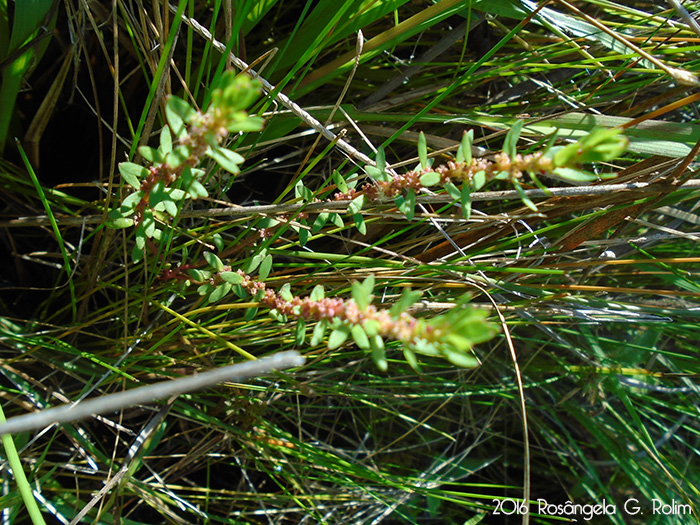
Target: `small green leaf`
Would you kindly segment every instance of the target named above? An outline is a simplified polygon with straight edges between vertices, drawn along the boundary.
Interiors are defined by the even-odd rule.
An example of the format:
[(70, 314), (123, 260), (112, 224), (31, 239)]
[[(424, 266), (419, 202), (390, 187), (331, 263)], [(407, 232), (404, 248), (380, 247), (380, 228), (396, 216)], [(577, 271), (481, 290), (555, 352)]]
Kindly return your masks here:
[(286, 322), (286, 316), (282, 315), (277, 309), (273, 309), (269, 311), (269, 315), (274, 319), (281, 323)]
[(225, 170), (235, 175), (240, 172), (239, 165), (243, 163), (245, 159), (239, 154), (225, 148), (215, 146), (217, 147), (210, 147), (207, 151), (206, 155), (212, 158)]
[(263, 217), (257, 222), (256, 227), (259, 229), (263, 229), (272, 228), (280, 224), (280, 222), (275, 219), (273, 219), (270, 217)]
[(503, 146), (503, 153), (507, 155), (511, 159), (515, 158), (517, 151), (517, 143), (519, 139), (524, 125), (524, 121), (519, 119), (515, 123), (508, 132), (505, 138)]
[(491, 322), (487, 321), (488, 313), (483, 310), (472, 308), (461, 308), (460, 320), (456, 325), (456, 329), (460, 335), (469, 339), (471, 345), (479, 344), (487, 341), (491, 339), (498, 333), (498, 329), (497, 325)]
[(354, 340), (358, 347), (364, 350), (370, 350), (370, 342), (362, 326), (358, 325), (353, 325), (351, 329), (351, 334)]
[(365, 200), (365, 195), (360, 195), (352, 200), (348, 206), (348, 213), (353, 214), (359, 214), (364, 204)]
[(472, 163), (472, 153), (473, 137), (474, 133), (472, 128), (468, 132), (464, 132), (462, 136), (461, 142), (457, 152), (456, 159), (457, 162), (462, 162), (468, 165)]
[(522, 202), (529, 208), (536, 213), (538, 210), (536, 206), (532, 200), (527, 196), (519, 182), (517, 180), (513, 180), (513, 185), (520, 197)]
[(435, 344), (427, 341), (423, 339), (417, 339), (410, 344), (410, 348), (411, 350), (426, 356), (441, 356), (440, 352), (438, 351)]
[(182, 169), (181, 175), (176, 181), (179, 188), (184, 189), (182, 190), (187, 191), (187, 189), (192, 183), (200, 175), (195, 173), (201, 170), (191, 168), (187, 163)]
[(245, 313), (244, 318), (244, 320), (248, 321), (252, 321), (255, 317), (256, 316), (258, 311), (258, 307), (254, 307), (252, 308), (248, 308)]
[(260, 268), (258, 274), (258, 278), (262, 281), (266, 280), (269, 275), (272, 266), (273, 260), (271, 255), (267, 255), (260, 264)]
[(486, 172), (482, 170), (476, 173), (475, 173), (473, 177), (470, 185), (473, 191), (477, 191), (481, 189), (486, 183)]
[(405, 345), (403, 349), (404, 356), (409, 365), (414, 371), (420, 372), (420, 369), (418, 361), (414, 352)]
[(306, 201), (310, 201), (313, 200), (313, 193), (310, 189), (305, 187), (300, 179), (295, 186), (295, 195), (297, 198), (301, 198)]
[(367, 319), (362, 326), (363, 326), (364, 330), (368, 337), (372, 337), (379, 334), (381, 327), (381, 323), (375, 319)]
[(324, 287), (321, 285), (316, 285), (313, 289), (309, 297), (310, 301), (319, 301), (325, 298), (324, 290)]
[(594, 182), (601, 178), (612, 178), (616, 176), (616, 174), (605, 174), (609, 176), (599, 176), (593, 173), (587, 172), (583, 170), (571, 168), (564, 168), (560, 167), (553, 170), (553, 174), (560, 178), (573, 183), (578, 184)]
[(462, 214), (465, 220), (469, 220), (471, 215), (471, 190), (470, 186), (465, 182), (462, 187), (461, 196), (461, 208)]
[(366, 225), (364, 219), (363, 215), (358, 213), (359, 214), (354, 214), (352, 217), (356, 227), (358, 231), (361, 235), (366, 235), (367, 231)]
[(161, 131), (160, 136), (160, 145), (158, 149), (158, 152), (162, 158), (167, 155), (172, 149), (172, 137), (169, 128), (166, 126), (164, 126)]
[(350, 189), (355, 189), (357, 185), (360, 181), (358, 174), (354, 173), (356, 174), (351, 174), (346, 180), (347, 187)]
[(418, 155), (420, 164), (422, 169), (428, 169), (427, 145), (426, 138), (422, 130), (419, 135), (418, 142)]
[(137, 164), (129, 162), (123, 162), (118, 165), (120, 174), (125, 181), (136, 190), (140, 190), (141, 184), (140, 179), (143, 179), (147, 177), (149, 172), (146, 168)]
[(186, 195), (184, 191), (176, 188), (167, 188), (165, 191), (167, 192), (171, 199), (175, 201), (184, 199)]
[(211, 276), (211, 272), (203, 270), (195, 269), (190, 269), (187, 273), (191, 276), (194, 281), (198, 282), (202, 282), (209, 279)]
[(189, 186), (185, 191), (190, 195), (193, 200), (196, 200), (200, 198), (204, 198), (208, 197), (208, 193), (202, 184), (198, 180), (193, 180)]
[(444, 185), (444, 186), (448, 193), (453, 199), (458, 200), (461, 198), (461, 191), (454, 183), (450, 182)]
[(210, 238), (212, 243), (214, 244), (218, 251), (223, 251), (225, 247), (225, 245), (223, 237), (218, 233), (214, 233)]
[(135, 245), (131, 253), (132, 261), (133, 263), (137, 263), (144, 259), (144, 250), (143, 248), (139, 248), (138, 245)]
[(352, 295), (355, 302), (360, 310), (363, 311), (367, 308), (371, 300), (369, 296), (365, 291), (360, 282), (354, 281), (352, 284)]
[(150, 193), (149, 198), (149, 206), (153, 207), (163, 200), (169, 200), (170, 198), (168, 194), (164, 190), (164, 182), (160, 179), (153, 187)]
[(220, 273), (221, 278), (225, 281), (231, 284), (241, 284), (244, 279), (239, 273), (230, 271), (225, 271)]
[(224, 72), (218, 80), (212, 94), (212, 103), (223, 109), (236, 110), (240, 110), (245, 108), (251, 104), (259, 95), (259, 81), (253, 80), (242, 74), (237, 74), (233, 71), (229, 70)]
[(212, 291), (213, 291), (215, 287), (211, 284), (210, 283), (206, 283), (201, 285), (197, 288), (199, 295), (204, 296), (202, 295), (207, 295)]
[(337, 188), (340, 193), (345, 193), (348, 191), (348, 187), (344, 179), (340, 173), (335, 169), (332, 174), (333, 181)]
[(162, 163), (163, 159), (159, 152), (155, 149), (148, 146), (140, 146), (138, 149), (139, 154), (143, 156), (146, 160), (154, 164)]
[(267, 249), (263, 249), (253, 256), (246, 270), (247, 273), (251, 273), (257, 269), (259, 265), (260, 265), (267, 255)]
[(463, 163), (464, 161), (463, 145), (461, 144), (460, 144), (455, 155), (455, 162), (459, 163)]
[(382, 173), (377, 167), (370, 165), (365, 165), (364, 168), (365, 173), (369, 176), (373, 178), (377, 179), (381, 177)]
[(154, 236), (156, 229), (156, 224), (152, 211), (146, 210), (143, 215), (142, 221), (143, 229), (145, 233), (146, 237), (150, 238)]
[(355, 302), (361, 311), (365, 311), (371, 302), (373, 297), (372, 293), (375, 285), (375, 280), (374, 275), (371, 274), (361, 283), (355, 280), (352, 284), (352, 295)]
[(226, 124), (226, 129), (230, 132), (234, 133), (243, 132), (255, 132), (263, 129), (265, 122), (263, 118), (255, 116), (247, 116), (243, 119), (235, 119)]
[(416, 194), (413, 189), (409, 189), (406, 196), (406, 216), (409, 221), (413, 219), (415, 211), (416, 199)]
[(440, 183), (442, 177), (438, 173), (434, 172), (425, 172), (420, 178), (420, 182), (422, 186), (429, 187), (434, 186)]
[(467, 368), (474, 368), (479, 366), (480, 362), (474, 355), (445, 349), (443, 352), (444, 357), (453, 364), (460, 367)]
[(422, 293), (421, 291), (414, 291), (408, 288), (404, 288), (400, 297), (399, 301), (392, 306), (389, 312), (392, 318), (397, 319), (400, 315), (402, 313), (406, 311), (421, 297)]
[(323, 212), (318, 214), (312, 225), (312, 233), (316, 233), (320, 231), (324, 227), (327, 222), (329, 218), (329, 213)]
[(187, 161), (190, 155), (190, 149), (186, 146), (181, 145), (177, 147), (173, 150), (168, 153), (165, 157), (165, 161), (168, 166), (173, 169), (179, 168), (181, 166)]
[(328, 327), (328, 319), (321, 319), (316, 325), (313, 332), (311, 341), (310, 342), (311, 346), (316, 346), (320, 343), (323, 338)]
[(112, 228), (119, 229), (127, 228), (133, 226), (134, 220), (130, 218), (119, 217), (114, 219), (110, 219), (107, 223), (107, 226)]
[(220, 272), (224, 271), (225, 266), (221, 260), (214, 254), (210, 252), (207, 251), (203, 252), (203, 256), (206, 261), (216, 272)]
[(582, 164), (592, 162), (608, 162), (617, 158), (626, 150), (629, 142), (625, 137), (621, 135), (622, 130), (618, 128), (610, 129), (594, 129), (587, 135), (577, 142), (561, 148), (552, 148), (549, 154), (554, 153), (552, 157), (555, 166), (574, 168)]
[(446, 343), (450, 345), (455, 351), (462, 352), (470, 351), (472, 347), (472, 341), (468, 338), (458, 333), (453, 332), (451, 333), (447, 333), (443, 336), (441, 340)]
[(302, 247), (305, 246), (308, 241), (310, 234), (308, 230), (304, 228), (300, 228), (298, 232), (299, 238), (299, 243)]
[(340, 214), (336, 213), (332, 213), (329, 215), (331, 222), (332, 220), (333, 224), (339, 228), (343, 228), (344, 227), (344, 223)]
[(143, 221), (137, 227), (135, 233), (135, 242), (137, 247), (141, 250), (145, 248), (147, 237), (145, 231)]
[(376, 156), (376, 167), (379, 171), (384, 172), (386, 169), (386, 161), (384, 147), (380, 146), (377, 151)]
[(340, 326), (332, 331), (329, 337), (328, 344), (328, 348), (331, 350), (337, 349), (339, 347), (347, 340), (350, 330), (347, 326)]
[(187, 133), (187, 129), (186, 125), (196, 112), (187, 102), (175, 96), (170, 95), (168, 98), (166, 105), (166, 117), (169, 125), (174, 134), (179, 138), (181, 138)]
[(373, 360), (380, 371), (385, 372), (388, 370), (388, 363), (386, 359), (386, 356), (383, 339), (377, 335), (370, 338), (371, 355)]
[(159, 203), (153, 208), (155, 212), (160, 212), (165, 211), (169, 216), (173, 217), (177, 216), (178, 211), (177, 206), (173, 201), (168, 199), (169, 200), (164, 200)]
[(289, 283), (285, 283), (282, 287), (279, 292), (279, 295), (283, 300), (287, 302), (291, 302), (293, 300), (294, 296), (291, 291), (291, 287)]
[(232, 287), (230, 283), (225, 282), (219, 285), (209, 294), (208, 301), (211, 303), (217, 302), (224, 297), (230, 292)]
[(376, 156), (376, 167), (369, 166), (365, 166), (365, 170), (367, 174), (373, 177), (377, 180), (383, 182), (389, 182), (391, 179), (386, 170), (386, 161), (384, 148), (380, 146), (378, 149)]
[(295, 342), (298, 347), (304, 344), (306, 332), (306, 324), (303, 318), (299, 318), (297, 322), (295, 333)]
[(413, 189), (408, 189), (405, 196), (400, 195), (396, 197), (394, 201), (398, 208), (407, 218), (410, 222), (413, 219), (415, 211), (415, 201), (416, 197), (415, 193)]

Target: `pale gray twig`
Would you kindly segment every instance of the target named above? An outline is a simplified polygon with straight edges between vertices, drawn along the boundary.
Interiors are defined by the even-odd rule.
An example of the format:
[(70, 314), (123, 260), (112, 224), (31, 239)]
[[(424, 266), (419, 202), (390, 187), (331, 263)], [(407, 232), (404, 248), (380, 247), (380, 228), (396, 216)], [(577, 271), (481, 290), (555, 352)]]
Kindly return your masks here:
[(75, 404), (62, 406), (11, 418), (0, 424), (0, 435), (39, 429), (55, 423), (64, 423), (76, 421), (93, 415), (113, 412), (124, 408), (146, 403), (172, 396), (204, 389), (221, 382), (227, 381), (238, 382), (276, 370), (302, 366), (306, 360), (296, 351), (287, 351), (256, 360), (228, 366), (193, 375), (95, 398)]
[(699, 37), (700, 35), (700, 26), (695, 18), (682, 6), (678, 0), (667, 0), (668, 3), (675, 9), (678, 14)]

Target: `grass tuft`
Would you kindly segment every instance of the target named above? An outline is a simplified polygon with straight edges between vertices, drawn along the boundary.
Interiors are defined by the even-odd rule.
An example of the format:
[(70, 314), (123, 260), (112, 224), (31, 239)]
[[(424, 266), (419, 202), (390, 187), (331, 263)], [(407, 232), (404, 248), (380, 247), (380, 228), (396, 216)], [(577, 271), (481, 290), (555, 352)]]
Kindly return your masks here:
[[(699, 35), (691, 22), (695, 5), (590, 1), (552, 3), (359, 1), (277, 2), (90, 3), (68, 0), (46, 15), (54, 33), (29, 32), (19, 47), (0, 37), (0, 63), (7, 86), (0, 142), (6, 142), (0, 161), (2, 265), (0, 288), (0, 395), (6, 419), (81, 400), (94, 399), (296, 349), (305, 356), (304, 365), (71, 422), (3, 437), (8, 483), (0, 501), (5, 520), (149, 523), (553, 523), (565, 518), (583, 519), (595, 504), (617, 505), (601, 519), (613, 523), (690, 523), (698, 517), (698, 317), (698, 189), (695, 158), (700, 138), (696, 93)], [(19, 8), (0, 0), (0, 27), (14, 28)], [(240, 72), (259, 77), (260, 91), (251, 92), (230, 80)], [(5, 136), (36, 146), (32, 161)], [(31, 49), (37, 63), (18, 71), (16, 61)], [(412, 337), (387, 337), (399, 323)], [(48, 93), (59, 102), (41, 106)]]

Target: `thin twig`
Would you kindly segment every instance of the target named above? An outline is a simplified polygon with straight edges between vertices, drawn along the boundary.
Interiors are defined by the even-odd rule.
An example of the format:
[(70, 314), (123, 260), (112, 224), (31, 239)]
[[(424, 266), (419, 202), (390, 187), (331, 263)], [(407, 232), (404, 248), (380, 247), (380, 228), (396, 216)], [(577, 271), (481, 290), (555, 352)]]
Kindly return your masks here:
[[(258, 214), (285, 214), (303, 209), (307, 212), (321, 212), (326, 211), (345, 212), (351, 201), (332, 201), (334, 202), (296, 203), (269, 205), (258, 205), (183, 211), (179, 218), (241, 217)], [(524, 190), (524, 194), (533, 199), (545, 199), (553, 197), (566, 197), (602, 195), (622, 191), (661, 192), (661, 188), (650, 181), (637, 183), (611, 184), (604, 185), (548, 188), (547, 190), (536, 189)], [(520, 200), (520, 194), (515, 190), (477, 192), (471, 195), (471, 201), (476, 202), (506, 200)], [(22, 217), (0, 222), (0, 227), (30, 227), (51, 225), (47, 216)], [(84, 217), (55, 217), (56, 222), (63, 226), (75, 226), (85, 224), (99, 224), (103, 222), (103, 215), (91, 215)], [(451, 202), (455, 200), (446, 194), (417, 197), (416, 203), (439, 204)], [(700, 188), (700, 180), (692, 179), (674, 189), (693, 189)], [(371, 204), (393, 206), (393, 201), (379, 201)]]
[(485, 288), (470, 280), (469, 284), (480, 290), (487, 298), (490, 301), (503, 329), (507, 345), (511, 355), (517, 384), (522, 415), (524, 458), (523, 500), (526, 506), (526, 510), (522, 515), (522, 525), (529, 525), (529, 506), (531, 490), (531, 467), (529, 435), (529, 428), (527, 414), (527, 409), (521, 371), (518, 363), (516, 351), (505, 319), (497, 302)]
[[(281, 92), (275, 93), (276, 88), (261, 76), (244, 61), (230, 53), (230, 58), (234, 65), (243, 71), (252, 78), (260, 81), (266, 94), (272, 96), (308, 125), (314, 129), (331, 142), (335, 142), (351, 159), (358, 160), (365, 164), (375, 166), (376, 162), (356, 149), (348, 143), (338, 137), (317, 120), (288, 97)], [(214, 38), (211, 33), (196, 20), (183, 14), (181, 19), (201, 36), (206, 39), (218, 50), (222, 53), (226, 53), (226, 46)], [(176, 12), (177, 8), (169, 3), (170, 10)]]
[(268, 357), (215, 369), (209, 371), (155, 384), (137, 388), (88, 400), (77, 404), (66, 405), (8, 419), (5, 423), (0, 424), (0, 435), (15, 433), (39, 429), (52, 424), (73, 422), (94, 415), (117, 411), (126, 407), (147, 403), (172, 396), (204, 389), (225, 381), (238, 382), (276, 370), (302, 366), (306, 360), (296, 351), (285, 351)]

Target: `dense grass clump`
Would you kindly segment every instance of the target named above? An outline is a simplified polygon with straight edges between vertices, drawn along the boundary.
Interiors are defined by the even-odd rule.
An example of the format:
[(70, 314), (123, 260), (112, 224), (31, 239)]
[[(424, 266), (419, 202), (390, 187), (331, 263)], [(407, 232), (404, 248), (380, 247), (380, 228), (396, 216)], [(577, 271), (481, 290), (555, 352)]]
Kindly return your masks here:
[(261, 370), (156, 402), (146, 397), (101, 415), (23, 430), (2, 436), (5, 480), (0, 502), (6, 522), (241, 523), (553, 523), (564, 517), (626, 523), (691, 523), (698, 513), (698, 319), (696, 159), (700, 144), (696, 6), (656, 3), (451, 1), (193, 2), (0, 2), (0, 168), (1, 200), (0, 389), (4, 419), (131, 390), (293, 350), (305, 356), (305, 364), (284, 370)]

